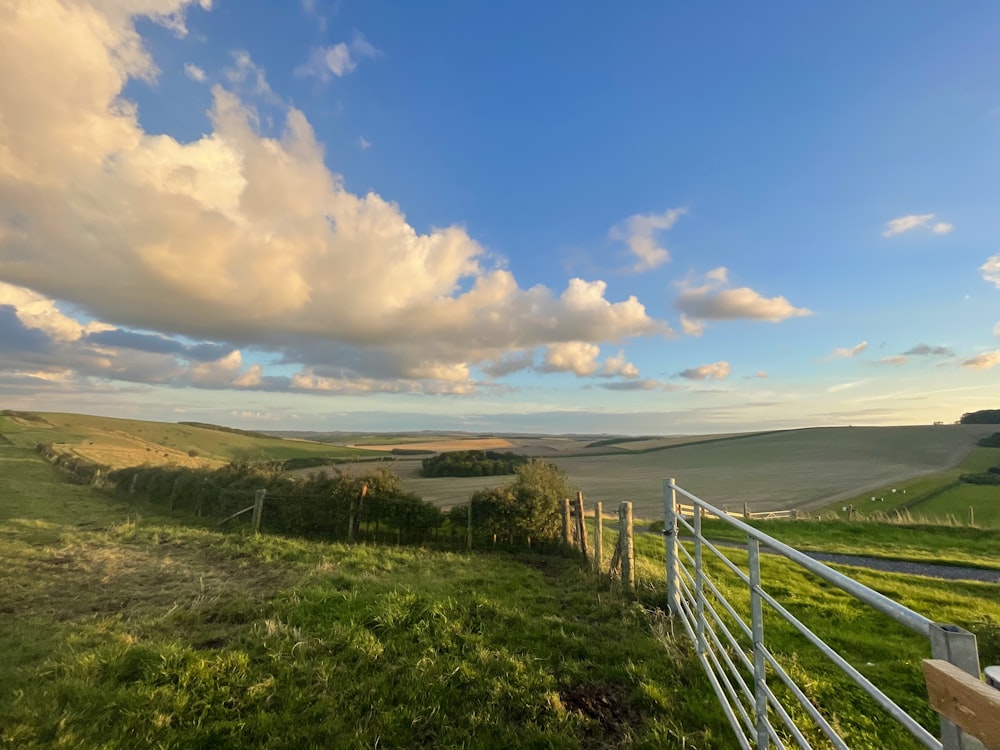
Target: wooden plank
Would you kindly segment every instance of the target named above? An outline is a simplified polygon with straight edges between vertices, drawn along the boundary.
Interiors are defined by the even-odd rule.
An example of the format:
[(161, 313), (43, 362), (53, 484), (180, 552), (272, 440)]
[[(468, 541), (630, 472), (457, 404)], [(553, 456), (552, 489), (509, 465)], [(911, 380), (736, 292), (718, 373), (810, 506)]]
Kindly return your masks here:
[(942, 716), (950, 720), (984, 744), (987, 750), (1000, 750), (1000, 692), (946, 661), (935, 659), (923, 660), (923, 666), (931, 707)]

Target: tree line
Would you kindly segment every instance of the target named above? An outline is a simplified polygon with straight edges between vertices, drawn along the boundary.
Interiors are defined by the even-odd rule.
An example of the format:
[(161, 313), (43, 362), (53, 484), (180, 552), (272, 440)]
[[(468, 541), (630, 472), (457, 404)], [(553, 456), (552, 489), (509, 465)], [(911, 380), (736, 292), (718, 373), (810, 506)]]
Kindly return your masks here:
[(514, 475), (518, 468), (529, 461), (528, 457), (508, 452), (472, 450), (445, 452), (422, 460), (421, 477), (464, 477)]

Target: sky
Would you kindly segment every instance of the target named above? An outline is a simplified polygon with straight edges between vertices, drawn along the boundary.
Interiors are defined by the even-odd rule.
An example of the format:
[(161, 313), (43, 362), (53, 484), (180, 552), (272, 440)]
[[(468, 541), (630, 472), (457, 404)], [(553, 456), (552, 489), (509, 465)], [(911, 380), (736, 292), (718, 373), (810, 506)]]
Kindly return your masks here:
[(0, 407), (173, 421), (194, 420), (262, 430), (466, 430), (476, 432), (693, 434), (808, 426), (951, 423), (967, 411), (1000, 406), (1000, 4), (990, 1), (789, 3), (404, 2), (400, 0), (9, 0), (0, 4)]

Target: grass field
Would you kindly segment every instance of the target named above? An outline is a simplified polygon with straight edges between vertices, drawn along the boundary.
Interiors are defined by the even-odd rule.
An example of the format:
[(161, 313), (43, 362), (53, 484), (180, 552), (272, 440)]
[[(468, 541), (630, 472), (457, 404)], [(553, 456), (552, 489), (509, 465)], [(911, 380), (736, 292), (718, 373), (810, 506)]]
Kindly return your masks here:
[[(0, 444), (0, 586), (0, 678), (0, 746), (15, 748), (363, 747), (730, 748), (734, 741), (687, 642), (670, 638), (672, 623), (649, 608), (664, 606), (662, 538), (638, 535), (639, 603), (631, 602), (566, 558), (534, 555), (468, 555), (414, 548), (378, 548), (226, 534), (109, 500), (91, 488), (60, 484), (53, 469), (28, 448)], [(929, 726), (935, 722), (924, 701), (918, 663), (927, 649), (918, 639), (792, 570), (781, 559), (765, 559), (765, 586)], [(939, 581), (844, 568), (861, 581), (939, 621), (955, 622), (978, 634), (984, 663), (1000, 663), (1000, 586)], [(776, 534), (813, 533), (812, 544), (854, 552), (893, 547), (912, 558), (953, 557), (962, 549), (970, 565), (997, 558), (995, 538), (966, 529), (906, 529), (867, 523), (772, 523)], [(795, 637), (768, 623), (793, 671), (860, 748), (911, 747)], [(746, 595), (729, 588), (734, 602)]]
[[(657, 449), (653, 451), (565, 457), (557, 453), (545, 458), (564, 470), (590, 501), (601, 500), (606, 507), (621, 500), (632, 500), (638, 518), (662, 518), (662, 479), (673, 475), (684, 488), (713, 503), (740, 509), (745, 501), (756, 511), (787, 507), (816, 508), (879, 488), (954, 467), (974, 448), (976, 440), (995, 431), (990, 425), (950, 425), (946, 426), (868, 428), (821, 428), (768, 433)], [(420, 479), (418, 461), (397, 461), (396, 466), (407, 487), (436, 504), (449, 505), (464, 502), (473, 491), (503, 483), (503, 477)]]
[(171, 464), (185, 466), (211, 466), (241, 458), (278, 460), (299, 456), (319, 456), (333, 458), (344, 458), (367, 455), (366, 451), (303, 441), (288, 441), (275, 438), (253, 437), (223, 431), (185, 425), (74, 414), (36, 412), (34, 420), (0, 415), (0, 433), (15, 445), (31, 447), (39, 443), (53, 443), (59, 448), (95, 462), (117, 468), (125, 466)]
[(51, 468), (27, 448), (0, 445), (0, 563), (6, 572), (0, 583), (0, 748), (371, 748), (620, 747), (727, 748), (730, 733), (693, 659), (663, 641), (663, 625), (638, 604), (628, 603), (565, 557), (466, 555), (412, 548), (373, 548), (221, 533), (111, 502), (88, 487), (60, 485)]
[(897, 510), (908, 518), (932, 522), (968, 524), (970, 507), (974, 508), (974, 520), (976, 525), (987, 527), (1000, 527), (1000, 486), (979, 485), (960, 483), (959, 476), (965, 473), (981, 473), (994, 466), (1000, 466), (1000, 447), (975, 447), (963, 461), (949, 469), (886, 486), (874, 488), (868, 492), (833, 504), (824, 510), (845, 518), (844, 507), (853, 506), (853, 512), (861, 516), (885, 514), (892, 516)]

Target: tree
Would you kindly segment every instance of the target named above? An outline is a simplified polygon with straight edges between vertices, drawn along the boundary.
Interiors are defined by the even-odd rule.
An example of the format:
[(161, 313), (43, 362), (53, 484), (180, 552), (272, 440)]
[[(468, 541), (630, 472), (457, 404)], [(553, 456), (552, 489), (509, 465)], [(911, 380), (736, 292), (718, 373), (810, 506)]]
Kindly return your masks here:
[(516, 480), (510, 487), (514, 497), (521, 527), (525, 534), (540, 541), (556, 541), (560, 538), (562, 525), (561, 512), (563, 501), (574, 493), (566, 474), (553, 464), (537, 460), (533, 460), (518, 467)]
[(1000, 424), (1000, 408), (993, 410), (982, 410), (963, 414), (960, 420), (960, 424)]

